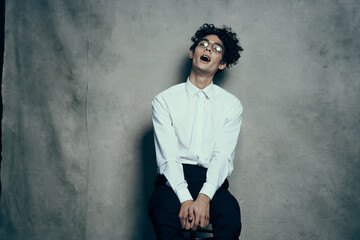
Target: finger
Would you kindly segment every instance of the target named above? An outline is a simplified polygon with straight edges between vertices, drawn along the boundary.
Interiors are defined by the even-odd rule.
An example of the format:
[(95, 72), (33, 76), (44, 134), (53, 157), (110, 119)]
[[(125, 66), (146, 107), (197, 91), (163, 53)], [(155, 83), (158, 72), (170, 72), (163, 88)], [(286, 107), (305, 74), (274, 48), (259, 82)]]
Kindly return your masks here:
[(192, 227), (192, 230), (195, 231), (196, 231), (199, 225), (200, 221), (198, 221), (194, 223)]
[(204, 227), (203, 228), (208, 226), (210, 221), (210, 219), (209, 212), (205, 212), (205, 214), (203, 218), (203, 222), (202, 220), (203, 225), (200, 227)]
[(190, 207), (188, 210), (188, 218), (189, 222), (192, 222), (194, 218), (194, 211), (193, 207)]
[(190, 228), (192, 229), (196, 220), (196, 216), (192, 210), (190, 213), (189, 211), (189, 219), (190, 219), (192, 220), (188, 222), (190, 222)]
[(182, 228), (185, 228), (186, 222), (188, 221), (187, 218), (187, 214), (183, 212), (180, 216), (181, 224)]
[(206, 216), (202, 216), (202, 218), (200, 220), (200, 225), (203, 229), (204, 228), (208, 225), (207, 224)]
[(207, 227), (209, 224), (209, 217), (206, 217), (205, 220), (205, 226), (203, 227)]
[(185, 225), (185, 229), (188, 230), (191, 228), (191, 224), (188, 220), (187, 218)]
[(194, 227), (195, 222), (196, 220), (196, 216), (193, 217), (195, 218), (191, 221), (190, 226), (190, 228), (193, 229)]
[(194, 223), (192, 227), (192, 228), (195, 232), (200, 223), (200, 219), (202, 219), (200, 217), (195, 215)]

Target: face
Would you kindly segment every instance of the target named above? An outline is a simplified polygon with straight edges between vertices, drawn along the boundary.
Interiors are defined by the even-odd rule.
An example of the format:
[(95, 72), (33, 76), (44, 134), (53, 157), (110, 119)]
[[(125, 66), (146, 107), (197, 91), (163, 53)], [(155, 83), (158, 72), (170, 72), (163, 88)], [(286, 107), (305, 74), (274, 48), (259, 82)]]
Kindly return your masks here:
[(215, 35), (207, 35), (200, 41), (198, 45), (194, 50), (190, 52), (190, 58), (192, 58), (192, 67), (204, 72), (211, 74), (215, 74), (219, 69), (222, 70), (226, 67), (226, 63), (223, 63), (222, 60), (224, 52), (224, 46), (222, 41)]

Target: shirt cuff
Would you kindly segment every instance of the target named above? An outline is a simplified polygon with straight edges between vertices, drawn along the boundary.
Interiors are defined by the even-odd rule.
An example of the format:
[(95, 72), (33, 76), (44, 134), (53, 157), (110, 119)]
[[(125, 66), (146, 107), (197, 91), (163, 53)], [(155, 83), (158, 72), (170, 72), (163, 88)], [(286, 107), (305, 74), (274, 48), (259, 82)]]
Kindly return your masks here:
[(184, 189), (176, 190), (176, 195), (178, 196), (180, 203), (182, 203), (189, 200), (193, 200), (193, 199), (188, 189), (186, 188), (182, 188)]
[(209, 197), (211, 199), (212, 199), (214, 195), (217, 190), (217, 188), (211, 184), (207, 182), (206, 181), (203, 185), (202, 189), (201, 189), (200, 193), (202, 193)]

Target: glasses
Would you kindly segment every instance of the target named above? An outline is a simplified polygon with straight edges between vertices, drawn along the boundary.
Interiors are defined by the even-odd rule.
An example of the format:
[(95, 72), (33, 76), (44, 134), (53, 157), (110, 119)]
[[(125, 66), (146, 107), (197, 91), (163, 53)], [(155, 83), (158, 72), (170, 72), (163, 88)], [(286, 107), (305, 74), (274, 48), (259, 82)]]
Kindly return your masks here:
[(198, 45), (198, 46), (202, 48), (207, 48), (210, 44), (211, 46), (211, 48), (214, 52), (219, 54), (223, 52), (223, 47), (219, 43), (213, 42), (215, 43), (211, 43), (206, 39), (201, 39)]

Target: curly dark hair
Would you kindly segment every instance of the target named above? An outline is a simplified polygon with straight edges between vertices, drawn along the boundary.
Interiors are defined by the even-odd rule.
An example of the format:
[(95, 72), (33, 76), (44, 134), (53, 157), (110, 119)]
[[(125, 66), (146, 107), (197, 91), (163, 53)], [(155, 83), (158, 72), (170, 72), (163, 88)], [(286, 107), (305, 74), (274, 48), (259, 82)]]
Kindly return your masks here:
[(225, 50), (222, 61), (226, 63), (227, 67), (231, 67), (232, 64), (236, 65), (237, 62), (240, 57), (240, 53), (244, 49), (238, 45), (239, 41), (236, 33), (231, 32), (231, 28), (224, 25), (222, 28), (217, 28), (212, 24), (205, 23), (199, 28), (195, 34), (191, 39), (194, 43), (190, 48), (191, 51), (194, 51), (198, 44), (201, 39), (208, 35), (217, 35), (219, 39), (223, 42)]

